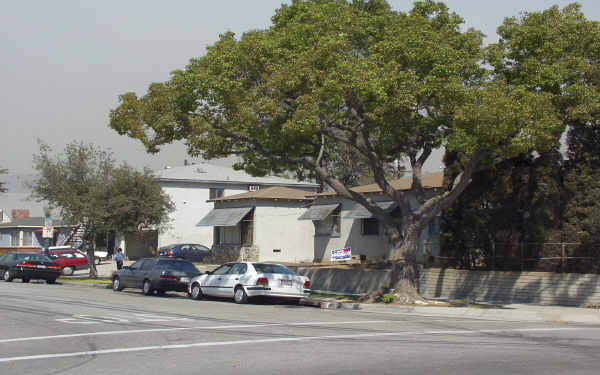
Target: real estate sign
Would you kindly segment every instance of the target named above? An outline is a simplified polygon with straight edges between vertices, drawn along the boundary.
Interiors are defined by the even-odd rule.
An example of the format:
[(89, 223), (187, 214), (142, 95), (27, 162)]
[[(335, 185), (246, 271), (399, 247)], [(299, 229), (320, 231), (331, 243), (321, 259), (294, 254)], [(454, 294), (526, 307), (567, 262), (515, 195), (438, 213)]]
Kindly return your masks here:
[(346, 248), (337, 250), (332, 250), (331, 253), (331, 261), (340, 261), (351, 260), (351, 248), (350, 247)]

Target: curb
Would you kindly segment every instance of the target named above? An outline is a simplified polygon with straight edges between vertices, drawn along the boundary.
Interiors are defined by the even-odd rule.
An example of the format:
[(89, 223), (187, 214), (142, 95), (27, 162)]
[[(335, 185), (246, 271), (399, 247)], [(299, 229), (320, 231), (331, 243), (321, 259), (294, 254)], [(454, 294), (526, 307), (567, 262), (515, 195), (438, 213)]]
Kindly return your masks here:
[(322, 309), (333, 310), (343, 309), (344, 310), (360, 310), (361, 306), (359, 303), (347, 302), (329, 301), (331, 300), (315, 299), (306, 298), (300, 300), (300, 304), (303, 305), (317, 307)]

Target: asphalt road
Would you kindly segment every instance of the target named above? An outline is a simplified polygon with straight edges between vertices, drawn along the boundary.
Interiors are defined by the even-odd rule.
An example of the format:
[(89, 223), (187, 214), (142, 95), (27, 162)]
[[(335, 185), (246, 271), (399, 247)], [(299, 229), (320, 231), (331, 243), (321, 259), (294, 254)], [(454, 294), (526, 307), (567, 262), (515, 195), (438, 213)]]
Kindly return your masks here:
[(191, 301), (182, 294), (171, 293), (163, 297), (145, 297), (139, 291), (127, 290), (120, 292), (84, 286), (50, 285), (34, 283), (24, 284), (18, 281), (10, 283), (0, 282), (0, 374), (240, 374), (532, 374), (600, 374), (600, 326), (586, 326), (437, 318), (343, 310), (323, 310), (311, 307), (265, 303), (241, 305), (219, 300)]

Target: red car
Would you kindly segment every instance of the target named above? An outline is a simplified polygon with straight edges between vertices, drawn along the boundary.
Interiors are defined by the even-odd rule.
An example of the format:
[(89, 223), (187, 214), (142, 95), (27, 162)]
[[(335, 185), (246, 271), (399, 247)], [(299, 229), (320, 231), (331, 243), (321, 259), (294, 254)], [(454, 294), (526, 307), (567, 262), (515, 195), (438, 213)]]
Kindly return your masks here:
[[(48, 256), (52, 259), (54, 263), (59, 265), (64, 275), (72, 275), (75, 270), (88, 269), (89, 267), (88, 259), (85, 253), (67, 246), (58, 246), (54, 247), (50, 247)], [(44, 250), (39, 251), (43, 254)]]

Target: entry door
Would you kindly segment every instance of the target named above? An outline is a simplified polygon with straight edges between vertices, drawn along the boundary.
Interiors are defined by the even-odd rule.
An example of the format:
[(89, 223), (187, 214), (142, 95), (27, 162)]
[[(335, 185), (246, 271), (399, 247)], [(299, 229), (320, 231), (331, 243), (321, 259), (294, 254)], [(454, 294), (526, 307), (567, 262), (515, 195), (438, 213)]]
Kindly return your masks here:
[(234, 264), (229, 263), (223, 265), (216, 269), (209, 275), (204, 279), (204, 283), (201, 285), (203, 293), (207, 295), (222, 296), (220, 289), (224, 279), (229, 272), (233, 265)]

